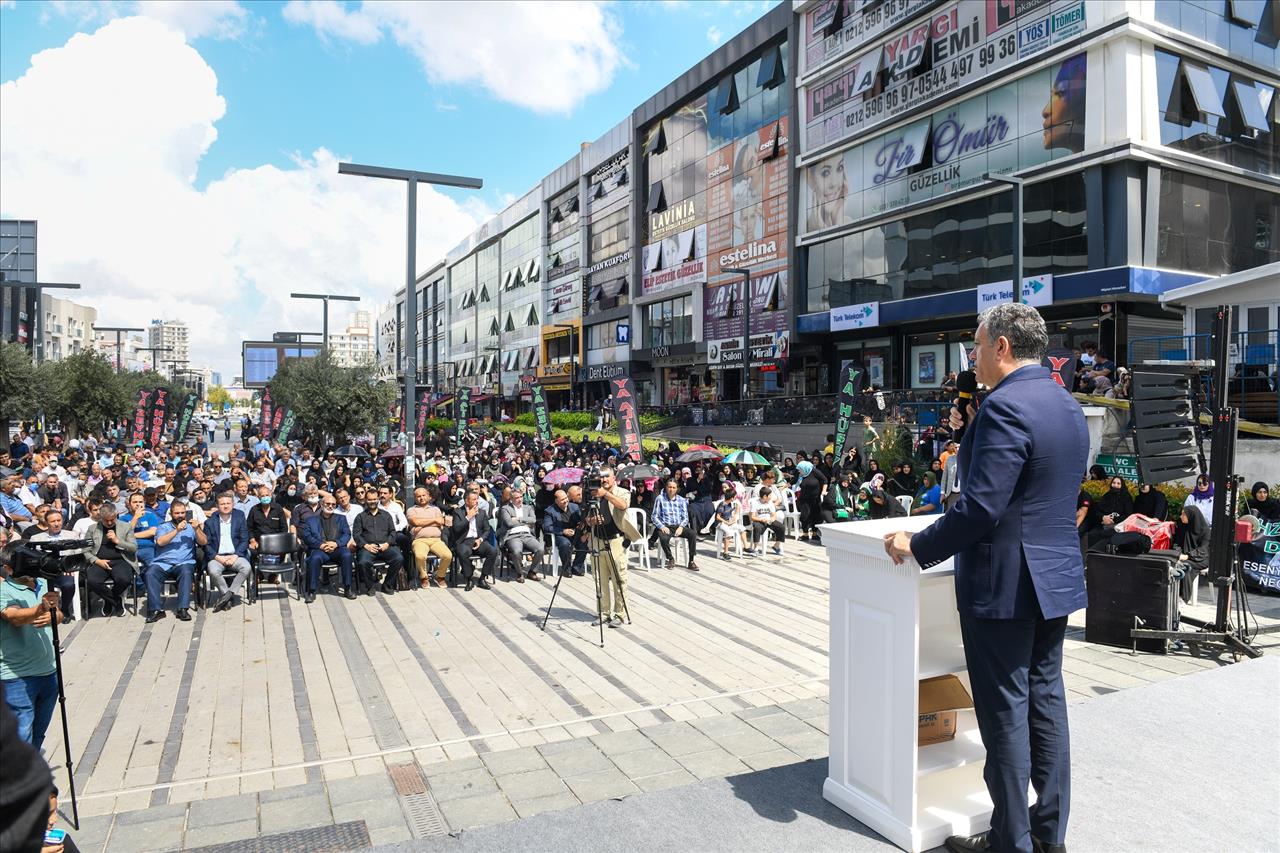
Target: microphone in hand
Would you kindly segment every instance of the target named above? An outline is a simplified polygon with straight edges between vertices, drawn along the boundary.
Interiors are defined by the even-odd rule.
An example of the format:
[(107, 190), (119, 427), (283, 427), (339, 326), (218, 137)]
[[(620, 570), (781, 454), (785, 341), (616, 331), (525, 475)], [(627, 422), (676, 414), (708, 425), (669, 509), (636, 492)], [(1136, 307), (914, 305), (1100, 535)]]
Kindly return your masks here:
[(969, 425), (976, 400), (977, 384), (976, 373), (972, 370), (966, 370), (959, 373), (956, 380), (956, 387), (958, 395), (949, 421), (954, 433), (954, 440), (959, 441), (965, 428)]

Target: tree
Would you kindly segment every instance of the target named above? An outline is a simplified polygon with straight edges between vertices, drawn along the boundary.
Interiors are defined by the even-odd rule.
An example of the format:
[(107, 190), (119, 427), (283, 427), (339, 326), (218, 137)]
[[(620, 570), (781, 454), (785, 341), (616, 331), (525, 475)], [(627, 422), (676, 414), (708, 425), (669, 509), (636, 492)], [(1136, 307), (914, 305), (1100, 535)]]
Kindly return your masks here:
[(206, 398), (207, 402), (212, 406), (215, 411), (220, 411), (225, 404), (229, 404), (233, 402), (232, 398), (228, 391), (221, 385), (214, 385), (208, 390)]
[(86, 350), (59, 361), (43, 363), (37, 368), (36, 383), (40, 390), (40, 405), (46, 415), (55, 418), (61, 422), (68, 437), (76, 437), (82, 428), (98, 429), (103, 422), (120, 418), (126, 415), (132, 402), (112, 365), (102, 354), (92, 350)]
[(375, 383), (375, 369), (373, 365), (363, 365), (349, 368), (339, 367), (328, 353), (319, 356), (287, 360), (270, 383), (273, 406), (291, 408), (302, 426), (324, 437), (339, 440), (374, 430), (382, 421), (395, 395), (394, 385)]
[(24, 417), (36, 414), (37, 404), (36, 395), (35, 370), (30, 354), (26, 348), (16, 343), (0, 342), (0, 411), (6, 420), (9, 417)]

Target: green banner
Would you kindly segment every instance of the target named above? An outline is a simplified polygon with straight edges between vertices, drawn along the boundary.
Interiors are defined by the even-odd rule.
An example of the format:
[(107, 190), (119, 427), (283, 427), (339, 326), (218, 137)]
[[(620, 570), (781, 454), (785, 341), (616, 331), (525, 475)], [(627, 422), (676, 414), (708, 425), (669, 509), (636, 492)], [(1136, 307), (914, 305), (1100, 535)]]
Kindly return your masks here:
[(278, 435), (278, 440), (282, 443), (287, 443), (290, 435), (294, 427), (296, 418), (292, 408), (287, 408)]
[(539, 439), (545, 443), (550, 442), (552, 437), (551, 422), (546, 399), (545, 390), (540, 383), (534, 383), (531, 389), (534, 420), (537, 427)]
[(846, 448), (849, 431), (853, 422), (854, 406), (857, 396), (860, 392), (864, 376), (861, 367), (851, 362), (843, 367), (838, 385), (837, 406), (833, 455), (838, 463), (842, 458)]
[(470, 414), (470, 399), (471, 393), (469, 388), (464, 388), (457, 392), (455, 400), (456, 422), (456, 435), (460, 443), (461, 442), (463, 434), (467, 426)]

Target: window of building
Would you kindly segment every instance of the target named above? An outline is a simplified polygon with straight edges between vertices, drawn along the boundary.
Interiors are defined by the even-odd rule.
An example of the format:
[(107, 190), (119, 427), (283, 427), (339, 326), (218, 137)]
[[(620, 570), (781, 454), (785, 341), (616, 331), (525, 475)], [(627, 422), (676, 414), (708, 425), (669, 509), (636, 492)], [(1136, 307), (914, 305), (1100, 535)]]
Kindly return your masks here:
[(693, 338), (692, 317), (692, 298), (688, 294), (673, 299), (652, 303), (645, 307), (645, 335), (644, 339), (646, 347), (667, 346), (691, 342)]
[(1280, 244), (1277, 240), (1276, 224), (1280, 219), (1280, 193), (1165, 168), (1162, 172), (1157, 219), (1157, 267), (1215, 275), (1233, 272), (1280, 261)]
[(626, 322), (615, 320), (607, 322), (588, 326), (586, 330), (586, 341), (588, 350), (598, 350), (611, 348), (617, 346), (617, 330), (619, 322)]
[(628, 218), (630, 209), (624, 207), (591, 223), (589, 228), (590, 262), (595, 262), (615, 256), (625, 251), (629, 244)]
[(1263, 67), (1273, 68), (1280, 67), (1280, 48), (1277, 41), (1277, 29), (1280, 25), (1280, 16), (1271, 0), (1155, 0), (1154, 11), (1157, 21)]

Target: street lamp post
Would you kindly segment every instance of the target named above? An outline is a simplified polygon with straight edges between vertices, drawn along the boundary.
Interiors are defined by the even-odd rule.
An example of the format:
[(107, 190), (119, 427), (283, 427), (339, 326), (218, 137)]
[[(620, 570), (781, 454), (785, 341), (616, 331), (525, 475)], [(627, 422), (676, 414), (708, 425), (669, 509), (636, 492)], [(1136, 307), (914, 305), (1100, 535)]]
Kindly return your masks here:
[(131, 332), (141, 332), (146, 330), (141, 327), (110, 327), (93, 325), (92, 328), (94, 331), (107, 332), (114, 332), (116, 336), (116, 365), (118, 374), (122, 372), (121, 360), (122, 358), (122, 338), (123, 334)]
[(983, 177), (987, 180), (1013, 187), (1012, 223), (1013, 227), (1011, 248), (1012, 258), (1012, 272), (1014, 303), (1022, 303), (1023, 263), (1023, 221), (1024, 179), (1016, 176), (992, 173), (986, 173)]
[(741, 399), (745, 403), (749, 397), (750, 367), (751, 358), (750, 331), (751, 313), (752, 307), (751, 274), (748, 268), (726, 268), (722, 267), (721, 271), (726, 273), (743, 275), (743, 298), (740, 305), (740, 309), (743, 319), (743, 378)]
[[(173, 348), (165, 347), (138, 347), (138, 351), (146, 351), (151, 353), (153, 371), (158, 371), (157, 362), (157, 354), (173, 352)], [(181, 362), (172, 362), (176, 364)]]
[(323, 329), (322, 334), (323, 338), (322, 351), (327, 354), (329, 338), (329, 300), (356, 302), (360, 300), (360, 296), (293, 292), (290, 298), (307, 299), (317, 299), (323, 301)]
[(485, 351), (490, 351), (495, 352), (495, 364), (497, 368), (496, 372), (498, 377), (496, 388), (497, 409), (498, 415), (497, 419), (500, 424), (502, 421), (502, 405), (503, 401), (502, 378), (501, 349), (501, 345), (491, 345), (484, 348)]
[(552, 324), (552, 328), (568, 330), (570, 343), (570, 366), (569, 407), (572, 411), (574, 404), (576, 373), (576, 359), (577, 345), (575, 341), (575, 337), (576, 327), (571, 324)]
[(12, 282), (0, 278), (0, 287), (23, 289), (30, 288), (36, 290), (36, 302), (34, 330), (38, 332), (39, 341), (37, 345), (37, 335), (32, 333), (32, 348), (34, 352), (34, 360), (37, 364), (41, 361), (44, 338), (44, 324), (40, 319), (42, 291), (46, 289), (80, 289), (81, 285), (77, 283), (27, 282)]
[[(417, 317), (416, 256), (417, 184), (422, 183), (478, 190), (484, 185), (480, 179), (468, 177), (349, 163), (338, 163), (338, 174), (404, 181), (407, 186), (406, 315), (406, 349), (417, 361)], [(407, 498), (411, 499), (414, 486), (413, 432), (409, 432), (409, 446), (406, 453), (405, 468), (405, 486)], [(405, 371), (404, 396), (406, 408), (411, 411), (416, 402), (416, 368)]]

